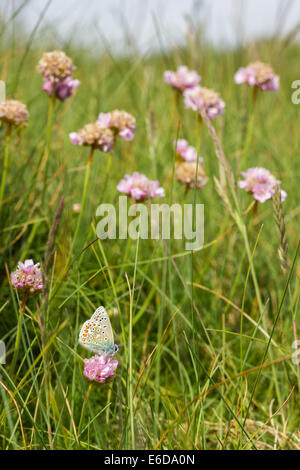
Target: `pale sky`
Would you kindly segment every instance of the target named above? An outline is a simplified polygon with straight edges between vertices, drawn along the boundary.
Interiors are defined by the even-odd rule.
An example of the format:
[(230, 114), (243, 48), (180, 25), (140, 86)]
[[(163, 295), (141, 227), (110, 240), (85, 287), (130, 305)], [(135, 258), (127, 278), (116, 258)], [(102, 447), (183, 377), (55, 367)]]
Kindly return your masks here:
[[(87, 41), (97, 38), (100, 46), (103, 39), (121, 50), (124, 43), (124, 36), (129, 35), (134, 39), (134, 43), (139, 50), (144, 51), (159, 47), (157, 26), (161, 32), (161, 41), (165, 47), (176, 44), (183, 43), (188, 25), (188, 17), (203, 24), (205, 28), (208, 39), (218, 45), (231, 45), (243, 40), (247, 40), (273, 34), (278, 31), (283, 34), (288, 32), (300, 22), (300, 0), (52, 0), (41, 23), (40, 28), (47, 23), (54, 25), (58, 33), (57, 38), (67, 39), (72, 31), (74, 41)], [(29, 0), (19, 17), (24, 23), (29, 33), (33, 29), (41, 12), (50, 0)], [(1, 0), (0, 11), (5, 11), (6, 16), (10, 16), (9, 10), (22, 4), (25, 0)]]

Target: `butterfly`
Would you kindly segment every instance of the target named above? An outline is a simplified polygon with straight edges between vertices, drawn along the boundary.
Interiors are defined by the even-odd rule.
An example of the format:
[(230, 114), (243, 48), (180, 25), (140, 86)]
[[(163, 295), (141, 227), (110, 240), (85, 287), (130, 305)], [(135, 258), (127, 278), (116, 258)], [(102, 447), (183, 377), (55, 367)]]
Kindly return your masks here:
[(104, 307), (100, 306), (94, 313), (91, 318), (84, 323), (80, 331), (79, 336), (79, 343), (85, 348), (97, 354), (103, 354), (113, 356), (117, 352), (119, 348), (114, 342), (114, 338), (112, 329), (109, 317)]

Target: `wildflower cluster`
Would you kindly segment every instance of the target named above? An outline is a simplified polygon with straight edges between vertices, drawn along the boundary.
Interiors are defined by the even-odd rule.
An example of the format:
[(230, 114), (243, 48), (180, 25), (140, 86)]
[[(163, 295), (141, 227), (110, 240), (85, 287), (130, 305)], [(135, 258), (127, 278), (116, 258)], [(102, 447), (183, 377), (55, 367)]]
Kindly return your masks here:
[(129, 141), (133, 140), (135, 134), (136, 126), (136, 119), (130, 114), (124, 111), (117, 110), (107, 113), (101, 113), (99, 114), (97, 122), (105, 127), (109, 128), (117, 135), (125, 141)]
[(108, 355), (96, 355), (88, 359), (84, 359), (84, 364), (85, 364), (83, 373), (86, 378), (90, 381), (94, 381), (96, 382), (103, 383), (109, 379), (112, 379), (115, 375), (115, 371), (118, 365), (118, 360), (114, 359)]
[(37, 70), (42, 74), (44, 82), (43, 85), (43, 90), (50, 96), (56, 95), (54, 96), (63, 102), (74, 93), (72, 92), (80, 85), (80, 81), (72, 78), (73, 71), (75, 67), (71, 58), (66, 55), (63, 51), (56, 50), (51, 52), (44, 52), (37, 66)]
[(81, 129), (76, 132), (72, 132), (69, 136), (71, 142), (75, 145), (86, 146), (90, 146), (103, 152), (111, 152), (115, 144), (115, 137), (113, 131), (109, 128), (104, 126), (97, 121), (93, 123), (87, 124)]
[[(180, 140), (174, 141), (174, 144), (176, 148), (176, 154), (181, 157), (181, 158), (187, 162), (195, 162), (197, 159), (197, 152), (196, 148), (190, 145), (189, 144), (187, 140), (183, 139), (178, 139)], [(198, 161), (199, 163), (203, 163), (203, 158), (199, 156)]]
[[(281, 182), (274, 177), (267, 169), (259, 167), (253, 167), (255, 168), (250, 168), (245, 172), (241, 173), (244, 178), (244, 180), (239, 181), (239, 187), (244, 189), (248, 192), (253, 194), (254, 199), (262, 203), (272, 198), (275, 194), (276, 188), (280, 186)], [(285, 191), (281, 190), (281, 200), (284, 201), (288, 195)]]
[(118, 183), (117, 188), (120, 192), (130, 195), (134, 200), (150, 199), (157, 196), (160, 197), (164, 197), (165, 193), (163, 188), (159, 186), (159, 181), (152, 181), (143, 174), (135, 172), (131, 175), (126, 174), (122, 180)]
[(196, 184), (196, 188), (203, 188), (208, 180), (203, 168), (199, 163), (195, 162), (184, 162), (179, 164), (175, 168), (175, 176), (177, 180), (181, 183), (186, 184), (188, 188), (194, 188)]
[(201, 110), (205, 112), (210, 119), (212, 119), (219, 115), (224, 113), (225, 109), (225, 104), (218, 93), (214, 91), (199, 85), (201, 78), (196, 71), (190, 71), (186, 66), (178, 67), (177, 72), (166, 71), (164, 75), (164, 81), (183, 93), (185, 107), (200, 112)]
[(280, 80), (278, 75), (276, 75), (272, 67), (269, 65), (259, 61), (250, 63), (247, 67), (243, 67), (238, 70), (235, 75), (235, 83), (240, 84), (245, 83), (252, 87), (256, 87), (264, 91), (268, 91), (275, 92), (279, 90), (279, 84)]
[(12, 100), (8, 99), (0, 103), (0, 121), (10, 126), (18, 126), (22, 125), (23, 126), (27, 125), (27, 121), (29, 116), (28, 110), (25, 104), (17, 100)]
[(28, 259), (24, 263), (20, 262), (18, 264), (18, 269), (11, 273), (11, 285), (18, 290), (32, 294), (38, 293), (42, 291), (44, 287), (43, 281), (43, 277), (42, 272), (40, 268), (40, 263), (34, 264), (33, 259)]
[(197, 72), (193, 70), (189, 70), (186, 66), (179, 66), (176, 72), (168, 70), (164, 72), (164, 79), (165, 83), (170, 84), (172, 87), (181, 91), (192, 88), (196, 86), (200, 83), (201, 79)]
[(199, 114), (202, 109), (206, 113), (210, 120), (224, 113), (225, 109), (225, 104), (218, 93), (213, 90), (203, 87), (196, 87), (194, 88), (185, 90), (183, 94), (186, 108), (189, 108), (199, 112)]

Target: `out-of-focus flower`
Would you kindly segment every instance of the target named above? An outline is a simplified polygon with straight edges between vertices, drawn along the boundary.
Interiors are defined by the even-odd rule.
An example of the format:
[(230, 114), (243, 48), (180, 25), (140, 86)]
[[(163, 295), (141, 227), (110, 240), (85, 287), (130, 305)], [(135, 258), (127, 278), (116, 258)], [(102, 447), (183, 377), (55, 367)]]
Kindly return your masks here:
[(120, 136), (123, 140), (128, 141), (133, 140), (135, 134), (136, 126), (136, 119), (130, 114), (124, 111), (116, 110), (108, 113), (100, 113), (98, 117), (98, 122), (105, 127), (109, 127), (114, 131), (116, 135)]
[(75, 67), (71, 58), (70, 58), (62, 51), (44, 52), (41, 59), (36, 69), (42, 74), (44, 79), (43, 90), (50, 96), (52, 96), (54, 92), (56, 97), (62, 101), (64, 101), (73, 94), (73, 91), (80, 85), (80, 81), (72, 78), (72, 74)]
[(212, 119), (219, 115), (223, 114), (225, 110), (225, 104), (218, 93), (213, 90), (207, 88), (201, 87), (196, 87), (191, 89), (186, 89), (183, 94), (186, 108), (190, 108), (196, 111), (200, 112), (200, 109), (204, 111), (210, 119)]
[(163, 188), (159, 186), (159, 182), (150, 180), (143, 174), (137, 173), (139, 172), (135, 172), (131, 175), (126, 174), (122, 180), (118, 183), (117, 188), (120, 192), (130, 195), (134, 200), (149, 199), (157, 196), (160, 197), (164, 197), (165, 193)]
[(17, 100), (6, 100), (0, 103), (0, 121), (8, 125), (17, 126), (21, 126), (19, 125), (26, 126), (29, 115), (26, 105), (21, 102)]
[[(174, 145), (176, 146), (176, 153), (187, 162), (192, 162), (197, 160), (197, 152), (196, 148), (190, 145), (189, 144), (185, 139), (180, 139), (176, 141), (174, 141)], [(198, 159), (199, 163), (203, 163), (203, 159), (204, 158), (200, 157)]]
[[(274, 177), (267, 169), (259, 167), (253, 167), (255, 168), (250, 168), (245, 172), (241, 173), (244, 178), (245, 179), (238, 182), (239, 187), (245, 189), (248, 193), (252, 193), (254, 198), (258, 201), (262, 203), (272, 198), (275, 193), (276, 186), (280, 186), (281, 182)], [(283, 202), (287, 198), (287, 194), (285, 191), (281, 190), (281, 198)]]
[(34, 264), (33, 259), (25, 260), (25, 263), (19, 262), (18, 265), (18, 269), (11, 273), (11, 285), (15, 288), (20, 291), (28, 291), (31, 295), (42, 291), (44, 287), (43, 281), (43, 277), (42, 272), (40, 268), (40, 263)]
[(115, 137), (113, 131), (109, 128), (104, 126), (98, 122), (86, 124), (83, 128), (76, 132), (69, 133), (70, 141), (75, 145), (86, 146), (90, 146), (94, 148), (94, 149), (98, 149), (104, 152), (109, 152), (113, 149), (115, 142)]
[(47, 92), (50, 97), (53, 93), (55, 87), (55, 91), (56, 97), (62, 101), (65, 101), (68, 97), (72, 96), (74, 90), (80, 85), (80, 81), (76, 79), (72, 79), (71, 77), (67, 77), (67, 78), (63, 80), (56, 83), (52, 80), (48, 80), (44, 81), (43, 90)]
[(83, 374), (88, 380), (103, 383), (109, 379), (113, 378), (115, 375), (115, 371), (118, 365), (118, 360), (114, 359), (107, 355), (96, 355), (88, 359), (84, 359), (85, 364)]
[(178, 181), (185, 184), (190, 188), (195, 187), (196, 177), (196, 171), (197, 173), (197, 188), (203, 188), (208, 180), (203, 168), (200, 164), (194, 161), (195, 162), (184, 162), (176, 165), (175, 170), (175, 176)]
[(197, 72), (193, 70), (189, 70), (186, 66), (179, 66), (176, 71), (168, 71), (170, 70), (164, 72), (164, 79), (165, 83), (170, 84), (173, 88), (178, 89), (182, 91), (186, 89), (192, 88), (196, 86), (200, 83), (201, 79)]
[(77, 203), (73, 204), (73, 212), (76, 213), (80, 213), (81, 211), (81, 205), (80, 203)]
[(250, 86), (259, 88), (264, 91), (269, 91), (274, 92), (278, 91), (279, 87), (280, 79), (278, 75), (276, 75), (273, 69), (270, 65), (261, 62), (257, 61), (249, 64), (247, 67), (241, 67), (236, 73), (234, 78), (236, 84), (246, 83)]

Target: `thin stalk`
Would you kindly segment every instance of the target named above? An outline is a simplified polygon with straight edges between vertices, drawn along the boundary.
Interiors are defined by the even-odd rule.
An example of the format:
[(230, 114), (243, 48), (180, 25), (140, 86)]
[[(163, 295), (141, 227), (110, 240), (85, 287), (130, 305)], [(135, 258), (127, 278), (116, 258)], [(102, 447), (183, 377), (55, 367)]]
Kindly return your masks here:
[(94, 147), (91, 147), (90, 153), (88, 159), (85, 176), (84, 186), (83, 190), (83, 194), (81, 204), (81, 208), (80, 213), (78, 219), (76, 228), (69, 254), (66, 264), (66, 270), (68, 270), (70, 261), (78, 236), (79, 231), (81, 226), (82, 219), (86, 203), (87, 192), (92, 162), (93, 161)]
[(132, 345), (133, 323), (133, 301), (132, 292), (127, 274), (126, 273), (126, 278), (128, 286), (129, 292), (130, 303), (129, 322), (129, 334), (128, 341), (129, 363), (129, 399), (130, 421), (130, 427), (131, 433), (130, 431), (131, 443), (131, 450), (135, 450), (135, 437), (134, 422), (133, 399), (133, 376), (132, 378), (133, 370), (133, 363), (132, 359), (133, 353), (132, 355), (133, 349)]
[(44, 159), (45, 159), (45, 167), (43, 184), (42, 197), (42, 207), (44, 204), (45, 196), (46, 194), (47, 182), (49, 163), (49, 158), (51, 143), (52, 132), (54, 112), (55, 108), (55, 103), (56, 97), (54, 92), (50, 98), (49, 97), (48, 114), (46, 132), (46, 143)]
[(20, 344), (21, 332), (22, 320), (23, 314), (25, 314), (26, 303), (27, 297), (27, 292), (25, 292), (22, 301), (21, 306), (19, 309), (18, 321), (16, 337), (14, 352), (10, 369), (10, 374), (12, 374), (15, 368), (19, 350)]
[[(36, 174), (39, 175), (42, 169), (45, 164), (45, 169), (43, 183), (41, 202), (41, 206), (44, 206), (47, 184), (48, 169), (49, 161), (49, 157), (51, 145), (52, 133), (53, 121), (55, 105), (55, 93), (49, 98), (48, 105), (48, 111), (46, 131), (45, 147), (43, 153), (42, 153), (37, 166)], [(38, 230), (40, 223), (37, 223), (33, 225), (25, 250), (26, 255), (27, 254)], [(29, 190), (28, 197), (30, 193)]]
[(13, 126), (9, 125), (7, 130), (5, 143), (5, 147), (4, 164), (1, 182), (0, 193), (0, 216), (1, 216), (3, 201), (4, 192), (5, 188), (6, 180), (7, 176), (9, 159), (10, 145), (11, 139), (12, 127)]
[(253, 90), (251, 107), (249, 119), (248, 124), (247, 133), (241, 161), (242, 165), (243, 166), (247, 157), (252, 139), (254, 126), (255, 108), (256, 101), (257, 97), (257, 88), (255, 87), (254, 86)]

